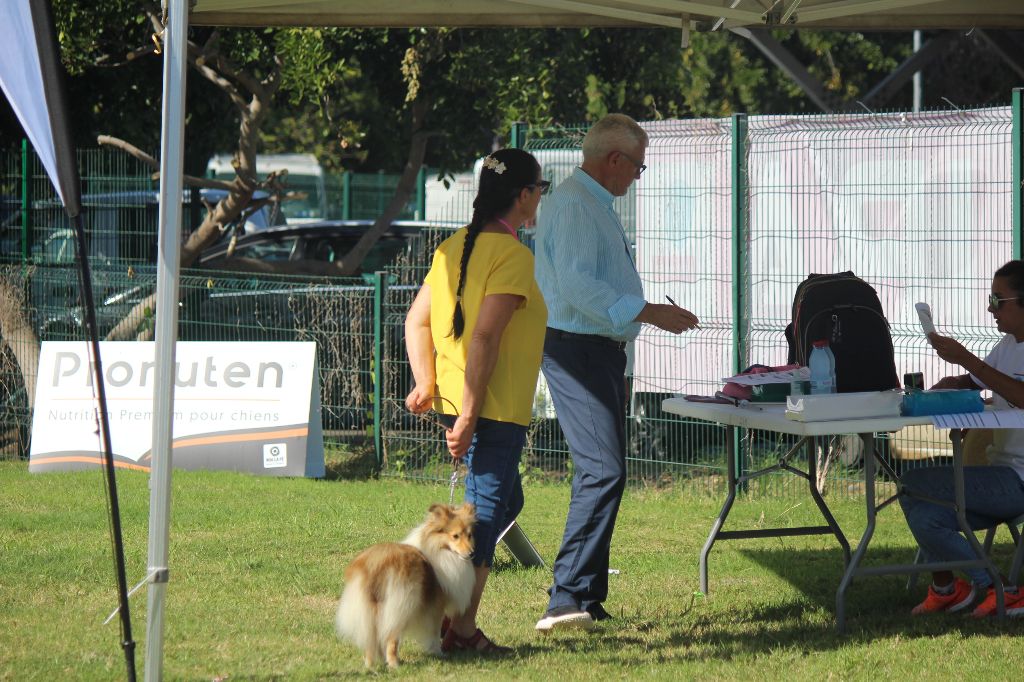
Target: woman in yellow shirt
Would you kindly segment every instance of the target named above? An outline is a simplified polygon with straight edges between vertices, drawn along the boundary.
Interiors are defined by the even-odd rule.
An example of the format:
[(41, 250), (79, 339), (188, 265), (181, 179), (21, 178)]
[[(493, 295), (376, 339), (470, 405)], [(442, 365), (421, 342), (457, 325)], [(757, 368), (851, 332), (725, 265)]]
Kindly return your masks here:
[(472, 650), (497, 653), (510, 650), (493, 644), (476, 625), (476, 614), (490, 568), (498, 535), (513, 522), (525, 503), (518, 468), (530, 418), (545, 334), (547, 310), (534, 278), (534, 260), (531, 251), (518, 241), (517, 228), (534, 219), (541, 196), (551, 184), (542, 179), (540, 165), (530, 153), (515, 149), (501, 149), (484, 158), (472, 221), (443, 242), (434, 253), (431, 267), (405, 321), (407, 351), (416, 384), (406, 399), (406, 407), (416, 414), (435, 408), (449, 426), (445, 436), (450, 453), (456, 460), (465, 457), (468, 470), (465, 500), (476, 506), (475, 551), (476, 582), (469, 610), (447, 626), (442, 645), (443, 650)]

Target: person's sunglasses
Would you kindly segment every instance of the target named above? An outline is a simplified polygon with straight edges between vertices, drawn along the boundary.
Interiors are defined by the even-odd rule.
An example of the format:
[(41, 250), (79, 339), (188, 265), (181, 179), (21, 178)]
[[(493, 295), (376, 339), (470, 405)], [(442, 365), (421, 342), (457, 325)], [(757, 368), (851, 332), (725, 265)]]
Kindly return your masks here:
[(1019, 297), (1012, 297), (1000, 298), (997, 294), (991, 293), (988, 298), (988, 303), (990, 308), (994, 310), (999, 310), (1001, 307), (1003, 302), (1013, 300), (1017, 300)]
[(541, 180), (537, 182), (526, 186), (531, 189), (535, 188), (539, 188), (542, 195), (547, 195), (550, 191), (551, 186), (552, 182), (545, 180)]
[(639, 163), (626, 153), (619, 151), (618, 153), (632, 163), (637, 169), (636, 173), (636, 177), (640, 177), (648, 167), (645, 164)]

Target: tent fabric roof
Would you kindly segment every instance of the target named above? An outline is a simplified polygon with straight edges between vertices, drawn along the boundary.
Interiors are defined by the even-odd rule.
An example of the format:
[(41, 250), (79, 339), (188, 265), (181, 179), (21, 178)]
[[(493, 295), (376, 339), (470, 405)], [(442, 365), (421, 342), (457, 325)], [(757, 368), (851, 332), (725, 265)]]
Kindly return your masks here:
[(194, 0), (190, 22), (197, 25), (241, 26), (466, 27), (657, 27), (682, 28), (685, 20), (696, 30), (716, 28), (780, 26), (846, 30), (891, 30), (987, 28), (1024, 28), (1024, 0), (555, 0), (329, 0)]

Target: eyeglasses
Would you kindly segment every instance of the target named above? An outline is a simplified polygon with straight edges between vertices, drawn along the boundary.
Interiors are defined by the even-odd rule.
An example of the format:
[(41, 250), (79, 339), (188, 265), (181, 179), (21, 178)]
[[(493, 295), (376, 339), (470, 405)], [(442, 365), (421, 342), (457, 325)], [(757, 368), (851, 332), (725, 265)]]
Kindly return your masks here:
[(545, 180), (541, 180), (533, 184), (527, 185), (525, 186), (531, 189), (535, 188), (539, 188), (542, 195), (547, 195), (550, 191), (551, 186), (552, 182)]
[[(424, 421), (440, 427), (447, 430), (453, 427), (445, 423), (437, 416), (433, 415), (428, 412), (424, 412), (417, 415), (420, 419)], [(454, 412), (456, 417), (460, 414), (453, 402), (440, 395), (435, 395), (431, 397), (435, 400), (440, 400), (450, 405)]]
[(634, 165), (637, 169), (635, 177), (639, 178), (647, 168), (646, 164), (639, 163), (630, 156), (624, 152), (618, 151), (618, 153), (624, 157)]
[(1018, 300), (1018, 297), (1012, 297), (1000, 298), (996, 293), (991, 293), (988, 298), (988, 303), (990, 308), (994, 310), (999, 310), (1001, 307), (1003, 302), (1013, 300)]

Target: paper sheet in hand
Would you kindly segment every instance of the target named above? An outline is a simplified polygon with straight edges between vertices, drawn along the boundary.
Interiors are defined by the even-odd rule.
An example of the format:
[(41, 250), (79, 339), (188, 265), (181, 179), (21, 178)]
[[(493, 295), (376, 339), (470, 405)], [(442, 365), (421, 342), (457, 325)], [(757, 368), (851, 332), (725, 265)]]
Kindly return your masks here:
[(781, 371), (738, 375), (721, 379), (725, 382), (733, 382), (740, 385), (751, 386), (778, 383), (788, 383), (794, 380), (809, 380), (810, 376), (810, 370), (806, 367), (801, 367), (796, 369)]
[(929, 304), (922, 302), (917, 302), (915, 306), (921, 324), (922, 330), (925, 336), (936, 331), (933, 321), (932, 315)]
[(932, 419), (935, 428), (982, 428), (997, 429), (1024, 428), (1024, 410), (1012, 409), (988, 410), (983, 412), (954, 414), (934, 415)]

